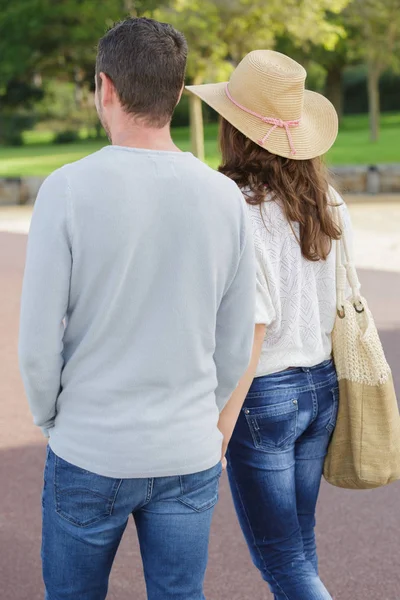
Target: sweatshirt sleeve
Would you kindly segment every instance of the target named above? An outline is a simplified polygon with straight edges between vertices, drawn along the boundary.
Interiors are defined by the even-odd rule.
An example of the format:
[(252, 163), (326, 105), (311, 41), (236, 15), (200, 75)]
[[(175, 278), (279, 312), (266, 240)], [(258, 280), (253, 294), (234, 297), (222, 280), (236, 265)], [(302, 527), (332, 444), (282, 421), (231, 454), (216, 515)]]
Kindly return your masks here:
[(217, 407), (222, 411), (246, 370), (250, 361), (254, 336), (255, 310), (256, 271), (254, 255), (254, 246), (250, 224), (243, 198), (241, 198), (242, 206), (242, 247), (240, 261), (234, 278), (220, 305), (217, 316), (216, 343), (216, 350), (214, 356), (217, 369), (218, 386), (216, 392)]
[(41, 427), (44, 434), (48, 437), (48, 430), (53, 426), (56, 415), (56, 402), (60, 391), (63, 362), (63, 342), (64, 326), (63, 322), (68, 306), (72, 260), (69, 211), (70, 192), (63, 168), (52, 174), (41, 187), (35, 206), (29, 235), (21, 305), (19, 348), (19, 358), (22, 377), (35, 424)]

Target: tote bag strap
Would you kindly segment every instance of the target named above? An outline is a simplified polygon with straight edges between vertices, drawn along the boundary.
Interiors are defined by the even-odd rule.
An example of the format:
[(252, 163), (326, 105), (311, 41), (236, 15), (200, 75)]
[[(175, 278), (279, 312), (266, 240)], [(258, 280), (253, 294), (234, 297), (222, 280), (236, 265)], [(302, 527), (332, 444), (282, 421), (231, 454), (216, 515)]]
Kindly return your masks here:
[(337, 240), (335, 244), (336, 248), (336, 294), (337, 312), (339, 317), (344, 318), (345, 315), (344, 310), (346, 295), (347, 283), (350, 285), (352, 293), (352, 301), (357, 312), (363, 312), (364, 310), (360, 294), (360, 284), (356, 268), (350, 251), (345, 229), (341, 210), (340, 206), (334, 205), (333, 210), (336, 223), (342, 233), (340, 240)]

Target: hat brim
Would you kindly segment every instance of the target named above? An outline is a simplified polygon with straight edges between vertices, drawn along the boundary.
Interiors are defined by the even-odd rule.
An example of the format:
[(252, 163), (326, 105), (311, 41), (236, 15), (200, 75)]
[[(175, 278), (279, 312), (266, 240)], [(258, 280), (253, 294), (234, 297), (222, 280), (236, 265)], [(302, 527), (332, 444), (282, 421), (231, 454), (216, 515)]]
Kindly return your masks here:
[[(338, 117), (335, 109), (329, 100), (320, 94), (305, 89), (303, 112), (298, 126), (289, 128), (296, 154), (292, 154), (287, 134), (285, 128), (276, 128), (262, 145), (260, 141), (272, 127), (259, 118), (247, 113), (235, 105), (228, 97), (226, 93), (227, 82), (223, 83), (187, 86), (186, 89), (200, 98), (225, 119), (251, 140), (273, 154), (297, 160), (305, 160), (324, 155), (331, 147), (335, 141), (338, 133)], [(277, 118), (277, 115), (263, 115), (270, 118)]]

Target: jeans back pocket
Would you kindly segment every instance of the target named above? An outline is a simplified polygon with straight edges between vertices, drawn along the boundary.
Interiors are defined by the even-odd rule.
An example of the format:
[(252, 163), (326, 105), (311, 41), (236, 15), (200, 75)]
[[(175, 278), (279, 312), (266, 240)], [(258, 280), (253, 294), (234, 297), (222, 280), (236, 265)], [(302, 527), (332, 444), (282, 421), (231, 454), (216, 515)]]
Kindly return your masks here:
[(256, 448), (259, 449), (277, 452), (288, 448), (295, 440), (297, 431), (298, 413), (298, 398), (293, 398), (276, 404), (254, 407), (245, 406), (243, 410)]
[(220, 462), (214, 467), (202, 472), (189, 475), (180, 476), (181, 488), (182, 495), (177, 499), (180, 503), (185, 505), (196, 512), (202, 512), (210, 509), (214, 507), (218, 501), (219, 489), (219, 482), (222, 472), (222, 466)]
[(122, 480), (105, 477), (95, 474), (75, 466), (55, 456), (55, 476), (54, 480), (56, 509), (57, 514), (69, 522), (79, 527), (85, 527), (95, 524), (111, 515)]

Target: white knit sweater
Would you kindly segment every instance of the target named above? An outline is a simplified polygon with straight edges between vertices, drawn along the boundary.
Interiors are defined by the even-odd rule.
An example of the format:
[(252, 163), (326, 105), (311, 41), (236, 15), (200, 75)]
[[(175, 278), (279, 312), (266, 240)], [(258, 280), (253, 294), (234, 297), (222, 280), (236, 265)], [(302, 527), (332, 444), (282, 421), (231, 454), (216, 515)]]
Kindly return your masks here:
[[(256, 376), (262, 376), (278, 372), (291, 367), (312, 367), (330, 358), (332, 350), (331, 334), (334, 324), (336, 311), (335, 270), (335, 254), (333, 250), (326, 261), (312, 262), (303, 258), (300, 247), (279, 203), (267, 200), (260, 211), (260, 206), (249, 206), (255, 242), (257, 262), (257, 288), (256, 323), (267, 323), (267, 331)], [(351, 239), (351, 223), (347, 208), (343, 203), (343, 217), (348, 238)], [(332, 189), (338, 203), (342, 203), (342, 198)], [(298, 225), (293, 224), (294, 230), (298, 236)]]

